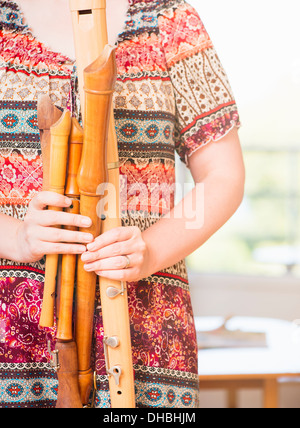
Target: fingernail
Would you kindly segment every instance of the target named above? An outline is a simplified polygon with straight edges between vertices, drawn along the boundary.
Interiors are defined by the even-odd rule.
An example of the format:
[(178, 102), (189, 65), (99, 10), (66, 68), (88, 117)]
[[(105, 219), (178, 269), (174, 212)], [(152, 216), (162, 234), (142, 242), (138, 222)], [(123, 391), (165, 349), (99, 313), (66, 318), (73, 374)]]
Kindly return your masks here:
[(82, 261), (87, 261), (89, 258), (88, 254), (84, 253), (84, 255), (83, 253), (81, 257)]
[(65, 203), (68, 207), (69, 206), (72, 204), (72, 200), (70, 198), (66, 197), (65, 198)]
[(85, 242), (88, 242), (93, 241), (94, 238), (92, 234), (87, 234), (84, 239)]
[(91, 243), (87, 245), (88, 250), (94, 251), (92, 250), (96, 249), (96, 245), (93, 243)]
[(86, 217), (87, 218), (82, 219), (81, 224), (84, 226), (90, 226), (92, 223), (90, 218)]
[(92, 267), (88, 265), (84, 265), (84, 269), (87, 271), (92, 271)]

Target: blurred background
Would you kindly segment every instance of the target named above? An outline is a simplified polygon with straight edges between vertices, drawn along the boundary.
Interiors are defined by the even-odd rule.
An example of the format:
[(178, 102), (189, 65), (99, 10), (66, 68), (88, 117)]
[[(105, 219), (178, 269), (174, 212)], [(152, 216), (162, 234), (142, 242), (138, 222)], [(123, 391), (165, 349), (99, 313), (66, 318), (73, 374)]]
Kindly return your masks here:
[[(213, 237), (188, 259), (188, 265), (195, 316), (210, 321), (212, 316), (221, 318), (229, 316), (245, 317), (261, 321), (262, 331), (264, 327), (264, 320), (280, 320), (294, 327), (300, 325), (300, 123), (300, 51), (299, 47), (300, 33), (299, 19), (300, 7), (299, 0), (271, 0), (244, 2), (237, 0), (187, 0), (196, 9), (201, 17), (227, 73), (238, 105), (242, 124), (240, 137), (243, 149), (247, 176), (244, 202), (233, 218)], [(299, 376), (291, 382), (280, 382), (278, 407), (300, 407), (300, 354), (299, 350)], [(201, 407), (226, 407), (228, 403), (224, 390), (201, 390)], [(237, 392), (237, 407), (260, 407), (262, 402), (262, 392), (255, 388), (250, 391), (245, 388)], [(181, 164), (179, 174), (184, 181), (190, 180), (189, 173)], [(223, 357), (216, 360), (221, 373)], [(251, 353), (249, 349), (249, 366), (251, 368)], [(283, 355), (284, 364), (289, 363)], [(297, 371), (294, 365), (290, 370)]]

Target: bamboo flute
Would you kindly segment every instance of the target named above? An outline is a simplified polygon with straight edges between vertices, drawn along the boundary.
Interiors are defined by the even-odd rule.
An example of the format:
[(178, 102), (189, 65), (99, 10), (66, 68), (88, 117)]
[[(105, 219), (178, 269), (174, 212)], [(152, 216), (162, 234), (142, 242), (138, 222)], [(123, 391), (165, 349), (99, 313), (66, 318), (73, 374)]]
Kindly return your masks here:
[(37, 113), (38, 126), (40, 134), (43, 168), (43, 191), (49, 191), (50, 171), (50, 156), (51, 134), (50, 129), (60, 118), (62, 114), (62, 111), (55, 107), (52, 102), (49, 96), (44, 94), (40, 94), (38, 98)]
[[(73, 312), (74, 290), (74, 286), (76, 278), (77, 255), (68, 254), (62, 256), (61, 278), (60, 301), (58, 316), (57, 339), (61, 341), (71, 341), (73, 338)], [(77, 174), (81, 159), (83, 140), (83, 130), (76, 119), (72, 117), (72, 124), (69, 143), (69, 154), (65, 195), (71, 199), (72, 199), (72, 206), (64, 211), (74, 214), (79, 214), (80, 212), (79, 200), (80, 194), (77, 182)], [(65, 229), (72, 230), (76, 230), (76, 227), (65, 227)]]
[[(107, 182), (108, 178), (106, 159), (106, 145), (108, 132), (109, 116), (115, 79), (114, 70), (114, 63), (112, 55), (112, 50), (108, 47), (100, 57), (86, 69), (84, 74), (85, 82), (84, 140), (82, 157), (77, 179), (80, 192), (80, 214), (92, 218), (92, 226), (85, 230), (97, 238), (101, 232), (101, 223), (96, 211), (100, 198), (97, 192), (99, 184)], [(79, 382), (83, 405), (88, 404), (93, 378), (93, 372), (91, 366), (91, 351), (97, 275), (92, 272), (84, 271), (84, 264), (79, 258), (78, 262), (76, 302), (76, 313), (75, 334), (78, 351)]]
[[(49, 110), (48, 117), (52, 119), (56, 117), (60, 114), (58, 121), (50, 126), (50, 150), (49, 175), (47, 178), (47, 190), (64, 195), (66, 174), (66, 167), (68, 155), (68, 143), (71, 126), (71, 117), (70, 112), (66, 110), (62, 113), (54, 106), (50, 106), (48, 102)], [(56, 254), (49, 254), (46, 258), (44, 293), (40, 321), (40, 326), (45, 327), (52, 327), (54, 324), (54, 312), (55, 302), (56, 280), (58, 268), (58, 260), (59, 256)], [(48, 207), (49, 210), (59, 211), (60, 209), (56, 207)], [(47, 155), (44, 151), (44, 159), (47, 159)], [(44, 112), (46, 108), (46, 104), (44, 104)], [(46, 166), (49, 162), (45, 161)], [(39, 117), (42, 117), (40, 112)]]
[[(59, 305), (57, 325), (56, 346), (55, 351), (58, 356), (58, 360), (56, 369), (58, 378), (58, 394), (56, 408), (82, 408), (82, 404), (80, 395), (78, 377), (78, 366), (77, 347), (73, 333), (73, 314), (74, 290), (76, 278), (77, 255), (62, 255), (61, 268), (61, 280)], [(81, 159), (83, 140), (83, 130), (76, 119), (72, 117), (72, 123), (69, 144), (69, 153), (65, 194), (68, 197), (72, 199), (72, 206), (64, 211), (74, 214), (80, 214), (79, 201), (80, 194), (77, 182), (77, 173)], [(65, 227), (69, 230), (76, 230), (76, 227)]]
[[(70, 7), (72, 12), (80, 94), (82, 107), (85, 139), (90, 125), (94, 128), (93, 133), (97, 127), (97, 122), (107, 114), (108, 126), (108, 140), (105, 144), (107, 151), (102, 148), (105, 174), (94, 183), (98, 186), (108, 183), (113, 186), (115, 192), (109, 192), (107, 197), (108, 205), (105, 209), (105, 217), (98, 203), (95, 196), (94, 201), (87, 211), (83, 208), (82, 214), (90, 216), (97, 210), (97, 221), (102, 217), (100, 233), (121, 225), (119, 199), (119, 162), (117, 141), (111, 100), (112, 92), (110, 96), (110, 101), (106, 103), (106, 113), (101, 110), (89, 107), (89, 100), (96, 91), (113, 91), (113, 83), (116, 78), (116, 68), (114, 50), (107, 46), (106, 0), (70, 0)], [(100, 278), (100, 295), (105, 335), (103, 341), (105, 353), (106, 369), (109, 379), (111, 406), (117, 408), (135, 408), (133, 369), (126, 284)], [(93, 285), (89, 290), (89, 295), (87, 303), (86, 297), (77, 280), (78, 287), (76, 301), (76, 340), (78, 348), (79, 373), (79, 380), (83, 404), (87, 402), (93, 376), (91, 370), (90, 357), (92, 329), (92, 320), (94, 312), (96, 279), (95, 275), (85, 272), (79, 260), (78, 269), (78, 277), (89, 278)], [(110, 58), (108, 62), (111, 75), (106, 76), (107, 82), (112, 84), (111, 88), (103, 86), (91, 87), (90, 82), (91, 73), (96, 70), (100, 54), (110, 51)], [(81, 205), (86, 198), (84, 194), (96, 192), (94, 188), (81, 193)], [(89, 328), (83, 332), (83, 323), (88, 320)], [(88, 164), (94, 159), (91, 154), (85, 158)], [(103, 94), (102, 108), (106, 96)], [(95, 64), (86, 68), (94, 60)], [(93, 117), (93, 123), (89, 123), (91, 117)], [(106, 75), (103, 68), (102, 75)], [(84, 96), (84, 86), (86, 90)]]

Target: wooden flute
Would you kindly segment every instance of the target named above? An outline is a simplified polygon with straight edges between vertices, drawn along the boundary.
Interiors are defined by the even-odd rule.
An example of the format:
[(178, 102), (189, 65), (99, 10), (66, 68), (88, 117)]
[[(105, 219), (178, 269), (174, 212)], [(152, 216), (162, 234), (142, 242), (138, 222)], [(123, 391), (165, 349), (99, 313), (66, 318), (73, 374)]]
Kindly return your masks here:
[[(79, 191), (76, 178), (82, 151), (83, 131), (75, 118), (71, 119), (70, 112), (66, 111), (62, 112), (52, 104), (50, 97), (43, 95), (38, 98), (38, 124), (40, 131), (43, 162), (43, 190), (49, 190), (58, 192), (72, 198), (72, 206), (65, 211), (75, 214), (79, 214)], [(57, 371), (59, 383), (57, 404), (56, 408), (81, 408), (82, 406), (79, 390), (78, 377), (78, 368), (77, 347), (73, 337), (73, 299), (77, 259), (77, 255), (62, 255), (61, 264), (59, 271), (60, 295), (58, 307), (58, 322), (56, 348), (54, 352), (48, 347), (52, 359), (51, 364)], [(40, 321), (40, 325), (50, 327), (54, 324), (54, 309), (56, 298), (56, 285), (58, 273), (58, 267), (59, 258), (57, 254), (46, 257), (45, 283), (43, 303)], [(71, 231), (73, 228), (68, 227)]]
[[(121, 225), (119, 201), (119, 163), (117, 142), (113, 114), (112, 99), (116, 77), (115, 49), (107, 45), (106, 6), (105, 0), (70, 0), (70, 8), (72, 12), (77, 65), (83, 124), (83, 142), (82, 153), (75, 186), (68, 187), (66, 194), (75, 199), (80, 195), (80, 214), (92, 218), (92, 227), (82, 231), (92, 233), (95, 238), (101, 233)], [(91, 364), (93, 325), (97, 277), (95, 273), (86, 272), (80, 259), (78, 261), (75, 275), (75, 258), (63, 256), (56, 350), (54, 354), (59, 381), (59, 390), (57, 407), (83, 407), (88, 405), (95, 376)], [(110, 393), (111, 405), (116, 408), (128, 408), (135, 407), (134, 385), (127, 292), (126, 283), (99, 278), (99, 282), (104, 334), (103, 342)], [(72, 120), (68, 172), (67, 177), (73, 180), (78, 164), (78, 154), (71, 155), (72, 151), (82, 136), (80, 125)], [(72, 303), (75, 277), (76, 275), (75, 316), (75, 341), (72, 330)], [(53, 315), (52, 303), (45, 305), (44, 301), (43, 309), (49, 321)], [(105, 193), (107, 182), (113, 187), (114, 191)], [(99, 203), (105, 194), (106, 205)], [(78, 211), (76, 202), (71, 209)]]
[[(100, 278), (99, 283), (103, 323), (105, 335), (103, 340), (106, 364), (106, 369), (109, 379), (111, 405), (115, 408), (135, 408), (134, 382), (129, 319), (128, 307), (127, 284)], [(70, 7), (73, 18), (74, 37), (76, 50), (76, 59), (78, 70), (79, 88), (80, 94), (85, 94), (85, 98), (80, 100), (85, 112), (83, 118), (85, 133), (87, 123), (84, 117), (88, 112), (86, 104), (89, 92), (87, 82), (83, 76), (88, 77), (86, 73), (89, 69), (85, 69), (92, 61), (96, 61), (103, 52), (111, 50), (111, 57), (114, 63), (112, 72), (115, 80), (117, 75), (114, 49), (107, 45), (108, 41), (105, 0), (70, 0)], [(109, 192), (106, 198), (108, 200), (107, 209), (101, 223), (102, 232), (121, 226), (119, 194), (119, 164), (118, 149), (112, 103), (109, 109), (109, 122), (106, 165), (108, 170), (108, 181), (112, 186), (115, 192)], [(87, 370), (87, 359), (83, 365), (84, 346), (79, 345), (81, 341), (76, 332), (76, 340), (78, 348), (79, 372)], [(100, 112), (96, 112), (96, 122), (101, 117)], [(77, 324), (79, 319), (77, 305), (76, 316)], [(98, 212), (98, 219), (104, 213)], [(77, 292), (77, 301), (80, 302), (80, 297)], [(81, 390), (86, 387), (80, 386)]]

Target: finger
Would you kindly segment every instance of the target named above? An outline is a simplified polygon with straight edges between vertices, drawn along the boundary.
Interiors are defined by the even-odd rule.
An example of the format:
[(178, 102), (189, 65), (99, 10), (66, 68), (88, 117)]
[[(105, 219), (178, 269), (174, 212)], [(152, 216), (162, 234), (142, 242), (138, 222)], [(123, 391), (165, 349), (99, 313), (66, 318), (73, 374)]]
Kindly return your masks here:
[[(127, 240), (127, 241), (115, 243), (107, 246), (96, 251), (88, 251), (82, 255), (82, 261), (89, 263), (97, 260), (127, 255), (130, 255), (138, 251), (138, 247), (137, 243), (133, 240)], [(91, 247), (88, 243), (87, 248)]]
[(31, 207), (37, 210), (42, 210), (48, 206), (52, 206), (59, 207), (63, 208), (68, 207), (72, 204), (72, 200), (69, 198), (54, 192), (43, 191), (43, 192), (38, 193), (37, 196), (32, 199), (31, 204), (30, 202)]
[(84, 245), (75, 244), (63, 243), (57, 243), (43, 242), (41, 245), (41, 252), (43, 255), (54, 254), (74, 254), (79, 255), (86, 251), (86, 246)]
[[(87, 271), (95, 271), (93, 272), (100, 271), (121, 270), (125, 270), (125, 269), (127, 265), (127, 261), (126, 257), (122, 256), (118, 257), (111, 257), (106, 259), (100, 260), (95, 261), (97, 262), (90, 263), (86, 263), (83, 268)], [(131, 262), (132, 264), (132, 260), (131, 258)]]
[(95, 239), (95, 241), (91, 244), (89, 244), (88, 249), (90, 251), (95, 251), (107, 246), (115, 243), (118, 242), (129, 240), (134, 234), (135, 228), (131, 227), (118, 227), (120, 228), (115, 228), (108, 231), (104, 233)]
[(44, 226), (52, 226), (59, 225), (63, 226), (82, 227), (89, 227), (92, 225), (92, 221), (89, 217), (83, 216), (76, 214), (72, 214), (61, 211), (56, 211), (49, 210), (43, 211), (39, 214), (39, 225)]
[(78, 243), (86, 244), (93, 241), (93, 235), (91, 234), (78, 231), (71, 231), (59, 228), (52, 228), (40, 227), (37, 229), (38, 239), (45, 242), (49, 242)]

